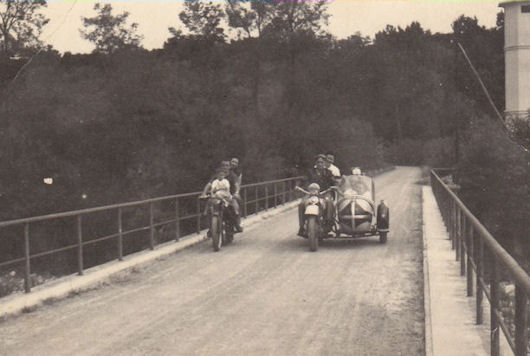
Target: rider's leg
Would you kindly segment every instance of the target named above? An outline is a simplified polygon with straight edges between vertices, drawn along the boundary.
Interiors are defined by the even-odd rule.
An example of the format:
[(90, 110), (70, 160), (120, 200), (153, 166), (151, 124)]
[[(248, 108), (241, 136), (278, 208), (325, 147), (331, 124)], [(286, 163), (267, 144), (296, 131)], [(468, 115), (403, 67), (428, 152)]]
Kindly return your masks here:
[(299, 224), (299, 229), (298, 234), (299, 236), (303, 236), (304, 234), (304, 225), (305, 221), (304, 220), (305, 206), (305, 202), (303, 199), (298, 206)]
[(237, 232), (242, 232), (243, 230), (243, 228), (241, 226), (241, 222), (239, 204), (237, 200), (238, 199), (233, 198), (230, 204), (233, 209), (234, 219), (233, 218), (234, 224), (234, 226)]
[(326, 217), (328, 221), (332, 221), (334, 216), (333, 203), (333, 199), (332, 201), (331, 197), (327, 197), (326, 200), (325, 204), (326, 206)]

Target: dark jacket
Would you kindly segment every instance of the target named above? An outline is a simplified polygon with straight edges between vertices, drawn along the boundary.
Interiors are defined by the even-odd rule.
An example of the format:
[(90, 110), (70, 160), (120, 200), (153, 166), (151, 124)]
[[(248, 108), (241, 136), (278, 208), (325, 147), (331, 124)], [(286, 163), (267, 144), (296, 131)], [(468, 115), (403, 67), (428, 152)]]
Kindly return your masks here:
[(320, 191), (323, 191), (334, 185), (334, 183), (331, 172), (327, 169), (323, 169), (311, 168), (307, 175), (306, 187), (312, 183), (317, 183), (320, 187)]

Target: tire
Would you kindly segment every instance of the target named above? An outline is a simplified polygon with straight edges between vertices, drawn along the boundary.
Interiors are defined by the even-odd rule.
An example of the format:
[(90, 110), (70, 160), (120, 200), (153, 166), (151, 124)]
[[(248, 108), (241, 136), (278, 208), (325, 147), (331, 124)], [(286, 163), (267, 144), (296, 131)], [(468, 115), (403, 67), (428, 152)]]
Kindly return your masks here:
[(225, 231), (224, 235), (225, 239), (224, 240), (224, 244), (229, 244), (233, 242), (233, 238), (234, 236), (233, 231), (233, 227), (229, 224), (225, 223), (224, 226), (224, 231)]
[(379, 242), (382, 244), (385, 244), (387, 241), (387, 232), (380, 232), (379, 238)]
[(219, 220), (219, 216), (213, 215), (211, 218), (211, 226), (210, 228), (212, 239), (213, 250), (217, 252), (218, 251), (219, 251), (222, 245), (222, 225), (221, 225)]
[(377, 228), (380, 229), (389, 229), (389, 207), (384, 204), (380, 204), (377, 208)]
[(307, 231), (309, 243), (309, 249), (313, 252), (318, 250), (319, 234), (319, 227), (317, 221), (317, 217), (315, 216), (309, 216), (307, 219)]

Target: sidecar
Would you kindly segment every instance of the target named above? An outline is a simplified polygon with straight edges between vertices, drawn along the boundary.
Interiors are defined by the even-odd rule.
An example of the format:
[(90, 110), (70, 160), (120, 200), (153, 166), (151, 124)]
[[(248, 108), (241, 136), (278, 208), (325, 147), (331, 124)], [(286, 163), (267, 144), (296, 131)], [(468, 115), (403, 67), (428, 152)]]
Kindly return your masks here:
[(336, 212), (335, 216), (336, 218), (335, 227), (336, 237), (341, 237), (342, 233), (350, 237), (379, 236), (380, 243), (386, 243), (389, 230), (389, 209), (387, 205), (382, 199), (376, 207), (375, 191), (375, 187), (373, 179), (367, 176), (361, 175), (351, 175), (342, 177), (337, 188), (335, 204)]

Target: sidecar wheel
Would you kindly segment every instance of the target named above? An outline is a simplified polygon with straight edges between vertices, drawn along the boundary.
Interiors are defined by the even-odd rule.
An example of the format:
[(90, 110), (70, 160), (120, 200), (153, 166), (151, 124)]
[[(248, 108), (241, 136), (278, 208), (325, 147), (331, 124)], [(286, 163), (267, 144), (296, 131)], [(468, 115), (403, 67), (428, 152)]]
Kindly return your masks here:
[(316, 216), (311, 216), (307, 218), (307, 230), (309, 242), (309, 248), (311, 252), (317, 251), (318, 247), (319, 237), (319, 229)]

